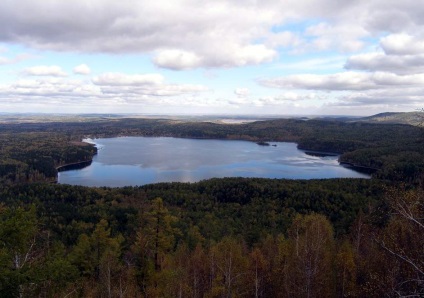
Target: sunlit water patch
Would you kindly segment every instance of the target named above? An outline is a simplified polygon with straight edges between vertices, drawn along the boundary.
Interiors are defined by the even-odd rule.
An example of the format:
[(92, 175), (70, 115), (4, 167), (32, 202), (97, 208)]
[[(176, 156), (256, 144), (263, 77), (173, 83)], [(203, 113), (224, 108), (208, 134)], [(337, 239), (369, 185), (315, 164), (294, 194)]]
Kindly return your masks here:
[(298, 149), (294, 143), (274, 142), (269, 143), (277, 146), (261, 146), (253, 142), (226, 140), (208, 140), (155, 137), (119, 137), (93, 140), (99, 150), (92, 163), (84, 168), (59, 172), (58, 182), (64, 184), (91, 186), (108, 186), (112, 187), (133, 185), (141, 185), (160, 182), (192, 182), (217, 177), (249, 177), (272, 178), (303, 179), (339, 178), (369, 178), (369, 175), (357, 172), (338, 163), (338, 156), (319, 156), (309, 155)]

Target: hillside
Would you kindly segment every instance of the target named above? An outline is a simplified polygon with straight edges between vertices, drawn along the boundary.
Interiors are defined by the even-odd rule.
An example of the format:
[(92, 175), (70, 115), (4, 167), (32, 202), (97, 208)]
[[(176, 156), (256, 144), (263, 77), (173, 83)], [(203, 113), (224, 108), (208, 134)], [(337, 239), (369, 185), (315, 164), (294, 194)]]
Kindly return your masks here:
[(362, 118), (356, 121), (375, 123), (388, 123), (407, 124), (417, 126), (422, 126), (424, 122), (424, 115), (423, 111), (418, 111), (416, 112), (394, 113), (381, 113), (371, 116)]
[[(423, 128), (406, 125), (338, 121), (281, 119), (229, 125), (206, 122), (187, 122), (165, 119), (102, 119), (97, 121), (0, 124), (0, 297), (289, 297), (325, 297), (420, 297), (424, 294), (422, 249), (424, 245), (423, 214), (424, 139)], [(91, 160), (97, 149), (80, 141), (84, 136), (103, 137), (124, 135), (235, 139), (258, 141), (276, 140), (296, 142), (300, 148), (341, 153), (340, 160), (354, 164), (378, 169), (371, 179), (286, 180), (282, 179), (230, 178), (212, 179), (195, 183), (163, 183), (121, 188), (92, 188), (50, 183), (55, 179), (59, 165)]]

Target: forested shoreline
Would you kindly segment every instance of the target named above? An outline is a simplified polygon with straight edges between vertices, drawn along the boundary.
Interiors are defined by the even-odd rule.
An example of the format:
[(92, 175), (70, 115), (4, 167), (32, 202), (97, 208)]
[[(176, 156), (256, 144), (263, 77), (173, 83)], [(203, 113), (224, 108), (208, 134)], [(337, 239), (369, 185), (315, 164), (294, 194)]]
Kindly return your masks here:
[(376, 178), (411, 182), (418, 179), (422, 175), (424, 167), (424, 135), (421, 128), (408, 125), (392, 124), (374, 124), (357, 122), (349, 123), (339, 121), (283, 119), (262, 121), (243, 124), (221, 124), (206, 122), (186, 122), (163, 119), (101, 119), (85, 122), (0, 124), (0, 135), (3, 141), (0, 147), (0, 179), (13, 181), (41, 181), (45, 179), (54, 180), (57, 174), (56, 168), (65, 164), (89, 161), (97, 151), (94, 146), (80, 142), (84, 137), (94, 138), (124, 136), (160, 136), (164, 137), (243, 140), (258, 142), (273, 141), (296, 142), (299, 149), (310, 151), (333, 152), (340, 154), (339, 161), (361, 167), (377, 169), (374, 174)]
[[(332, 121), (272, 120), (239, 125), (138, 119), (120, 119), (75, 123), (45, 123), (1, 125), (0, 165), (2, 184), (0, 191), (0, 292), (2, 297), (378, 297), (419, 296), (424, 294), (424, 221), (423, 170), (424, 138), (423, 129), (406, 125), (350, 123)], [(299, 148), (342, 153), (340, 161), (378, 168), (372, 179), (344, 179), (298, 180), (248, 178), (211, 179), (194, 183), (161, 183), (137, 187), (97, 188), (53, 184), (57, 167), (69, 163), (89, 161), (96, 152), (95, 147), (79, 142), (85, 137), (161, 136), (298, 142)]]

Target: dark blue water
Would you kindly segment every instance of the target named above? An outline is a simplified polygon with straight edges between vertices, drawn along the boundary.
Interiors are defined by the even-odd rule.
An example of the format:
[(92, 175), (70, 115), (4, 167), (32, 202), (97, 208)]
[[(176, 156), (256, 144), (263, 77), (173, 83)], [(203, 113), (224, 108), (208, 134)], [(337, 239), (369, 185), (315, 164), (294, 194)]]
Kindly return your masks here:
[(155, 138), (147, 137), (118, 137), (120, 138), (97, 139), (93, 141), (99, 149), (90, 166), (82, 169), (59, 172), (58, 183), (91, 186), (131, 186), (162, 182), (192, 182), (215, 177), (251, 177), (274, 178), (303, 179), (328, 178), (369, 178), (369, 175), (359, 173), (338, 164), (337, 156), (311, 156), (302, 151), (297, 149), (294, 143), (273, 142), (269, 144), (277, 146), (261, 146), (253, 142), (241, 141), (184, 139), (159, 137)]

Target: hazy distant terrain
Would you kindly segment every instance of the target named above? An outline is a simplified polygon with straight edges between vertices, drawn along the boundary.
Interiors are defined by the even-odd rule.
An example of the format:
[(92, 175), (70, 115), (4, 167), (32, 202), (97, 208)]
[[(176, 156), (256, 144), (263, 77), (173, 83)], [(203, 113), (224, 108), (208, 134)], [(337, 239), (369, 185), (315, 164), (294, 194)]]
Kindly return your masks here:
[(420, 111), (416, 111), (418, 112), (395, 113), (383, 113), (377, 114), (369, 117), (365, 117), (358, 120), (363, 121), (370, 122), (387, 123), (392, 123), (407, 124), (416, 126), (419, 125), (423, 125), (424, 119), (424, 112)]
[(171, 115), (149, 114), (57, 114), (27, 113), (16, 114), (14, 113), (0, 113), (0, 123), (37, 123), (60, 122), (82, 122), (100, 120), (123, 119), (163, 119), (188, 122), (209, 122), (233, 124), (253, 122), (254, 121), (278, 119), (299, 118), (303, 119), (318, 118), (316, 117), (290, 116), (272, 115)]
[(356, 122), (384, 123), (418, 125), (423, 124), (424, 120), (424, 112), (420, 111), (415, 112), (393, 113), (381, 113), (366, 117), (348, 116), (308, 115), (310, 116), (300, 115), (209, 115), (182, 115), (126, 114), (56, 114), (24, 113), (20, 114), (8, 113), (0, 113), (0, 123), (35, 123), (58, 122), (85, 122), (99, 120), (106, 120), (132, 118), (135, 119), (163, 119), (188, 122), (209, 122), (229, 124), (234, 124), (247, 123), (256, 121), (278, 119), (295, 119), (306, 120), (313, 119)]

